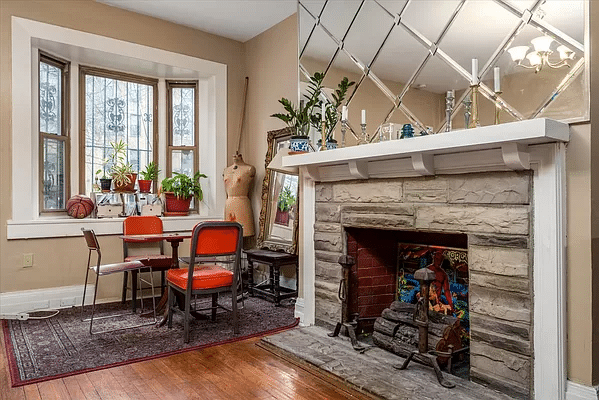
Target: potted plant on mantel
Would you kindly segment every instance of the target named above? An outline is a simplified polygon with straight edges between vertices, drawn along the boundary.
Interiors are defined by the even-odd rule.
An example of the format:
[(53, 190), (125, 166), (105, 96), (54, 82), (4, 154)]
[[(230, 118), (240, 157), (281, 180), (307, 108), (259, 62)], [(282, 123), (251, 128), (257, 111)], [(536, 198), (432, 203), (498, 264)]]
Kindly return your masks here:
[(207, 178), (207, 176), (197, 171), (192, 178), (182, 173), (173, 173), (173, 176), (163, 179), (161, 183), (161, 191), (165, 197), (165, 216), (172, 215), (188, 215), (191, 198), (195, 196), (197, 201), (203, 201), (203, 193), (200, 182), (200, 178)]
[(325, 131), (326, 145), (327, 149), (332, 149), (337, 147), (337, 142), (333, 137), (334, 130), (339, 120), (339, 108), (344, 100), (348, 90), (351, 86), (355, 84), (355, 80), (350, 82), (348, 78), (344, 77), (338, 85), (337, 89), (332, 94), (333, 102), (331, 103), (325, 100), (321, 100), (320, 103), (321, 113), (325, 112)]
[(318, 104), (324, 78), (324, 74), (320, 72), (315, 72), (308, 82), (308, 93), (303, 95), (304, 100), (301, 100), (298, 108), (289, 100), (285, 98), (279, 100), (283, 107), (286, 113), (276, 113), (271, 115), (271, 117), (278, 118), (284, 122), (295, 131), (295, 135), (292, 136), (290, 142), (290, 150), (294, 152), (309, 152), (308, 136), (310, 125), (318, 124), (318, 117), (313, 114), (313, 108)]
[(138, 174), (134, 172), (133, 167), (130, 163), (126, 161), (126, 156), (127, 146), (121, 139), (117, 142), (111, 142), (110, 144), (113, 150), (112, 158), (113, 162), (112, 166), (110, 167), (110, 171), (114, 185), (114, 190), (118, 192), (134, 192), (134, 185)]
[(156, 180), (160, 171), (157, 164), (153, 161), (146, 165), (145, 170), (139, 172), (140, 176), (144, 179), (138, 179), (139, 188), (140, 192), (145, 193), (150, 193), (151, 187), (152, 182)]

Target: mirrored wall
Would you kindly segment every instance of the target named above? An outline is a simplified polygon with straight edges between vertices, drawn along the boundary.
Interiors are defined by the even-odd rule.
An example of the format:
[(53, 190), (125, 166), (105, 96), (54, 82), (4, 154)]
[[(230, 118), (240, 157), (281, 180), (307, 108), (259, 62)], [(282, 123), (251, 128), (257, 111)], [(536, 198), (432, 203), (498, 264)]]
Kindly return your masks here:
[[(477, 116), (481, 126), (544, 117), (570, 122), (589, 120), (589, 96), (585, 47), (585, 37), (587, 30), (587, 0), (298, 0), (300, 81), (306, 82), (317, 71), (325, 72), (324, 87), (335, 88), (344, 76), (356, 82), (347, 95), (348, 125), (354, 134), (353, 144), (360, 129), (362, 110), (366, 110), (367, 131), (372, 140), (378, 140), (378, 132), (384, 124), (413, 124), (415, 135), (462, 129), (472, 120), (472, 88), (477, 87)], [(449, 91), (455, 99), (447, 101)]]

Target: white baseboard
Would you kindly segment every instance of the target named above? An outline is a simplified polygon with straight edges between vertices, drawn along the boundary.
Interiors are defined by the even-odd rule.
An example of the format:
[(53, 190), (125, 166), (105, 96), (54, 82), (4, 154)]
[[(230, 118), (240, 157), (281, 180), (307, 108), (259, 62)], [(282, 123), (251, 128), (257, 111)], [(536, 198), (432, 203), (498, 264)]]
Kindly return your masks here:
[[(77, 285), (75, 286), (69, 286), (43, 289), (29, 290), (16, 292), (0, 293), (0, 314), (14, 314), (31, 312), (37, 310), (66, 308), (81, 305), (84, 285)], [(90, 304), (93, 299), (93, 285), (88, 285), (86, 293), (86, 304)]]
[(568, 380), (566, 384), (566, 400), (599, 400), (599, 387), (591, 387), (576, 383)]
[(300, 318), (300, 326), (306, 326), (303, 324), (304, 318), (304, 308), (305, 302), (304, 298), (297, 297), (296, 301), (295, 306), (294, 316), (297, 318)]

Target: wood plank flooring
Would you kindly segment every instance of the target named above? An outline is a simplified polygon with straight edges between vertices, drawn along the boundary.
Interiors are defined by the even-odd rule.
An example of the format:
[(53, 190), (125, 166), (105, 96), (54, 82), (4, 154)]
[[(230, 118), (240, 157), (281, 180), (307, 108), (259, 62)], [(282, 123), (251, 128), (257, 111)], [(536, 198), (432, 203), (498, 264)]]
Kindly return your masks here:
[(128, 399), (152, 400), (173, 399), (298, 399), (321, 400), (351, 399), (360, 400), (373, 398), (350, 387), (313, 367), (301, 364), (279, 357), (256, 344), (260, 339), (254, 338), (243, 341), (205, 349), (73, 376), (15, 388), (10, 388), (10, 378), (4, 344), (2, 339), (0, 355), (0, 400), (25, 399), (56, 399), (109, 400)]

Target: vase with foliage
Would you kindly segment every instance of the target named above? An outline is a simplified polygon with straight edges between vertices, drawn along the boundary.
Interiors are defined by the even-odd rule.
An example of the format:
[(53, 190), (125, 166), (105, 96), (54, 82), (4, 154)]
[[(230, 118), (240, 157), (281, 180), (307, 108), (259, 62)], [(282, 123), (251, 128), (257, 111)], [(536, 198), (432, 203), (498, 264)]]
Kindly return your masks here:
[(146, 167), (142, 172), (141, 170), (139, 174), (142, 179), (138, 179), (139, 188), (140, 192), (145, 193), (150, 193), (151, 187), (152, 182), (156, 180), (160, 171), (157, 164), (153, 161), (146, 165)]
[(197, 171), (192, 178), (185, 174), (177, 173), (175, 171), (171, 177), (163, 179), (161, 183), (161, 190), (165, 196), (165, 201), (166, 213), (188, 214), (189, 206), (192, 198), (194, 197), (198, 201), (203, 201), (203, 193), (200, 182), (200, 178), (207, 178), (207, 176)]

